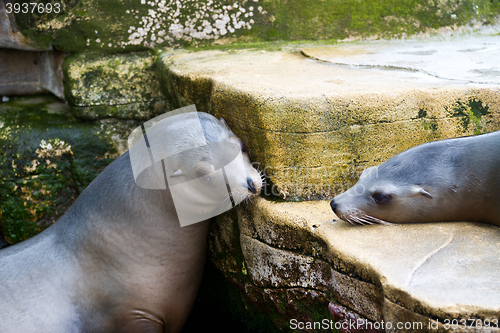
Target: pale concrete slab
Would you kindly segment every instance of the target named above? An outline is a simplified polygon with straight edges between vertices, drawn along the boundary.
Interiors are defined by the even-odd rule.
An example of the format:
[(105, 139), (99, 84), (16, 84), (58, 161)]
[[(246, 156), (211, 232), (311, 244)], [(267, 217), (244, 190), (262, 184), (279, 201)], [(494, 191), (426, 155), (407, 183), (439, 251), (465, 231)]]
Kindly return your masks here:
[(357, 66), (384, 71), (394, 70), (411, 72), (445, 80), (455, 81), (463, 83), (500, 84), (500, 35), (487, 36), (443, 37), (427, 40), (418, 39), (399, 41), (373, 41), (341, 44), (333, 47), (311, 48), (305, 48), (301, 51), (309, 57), (341, 65)]

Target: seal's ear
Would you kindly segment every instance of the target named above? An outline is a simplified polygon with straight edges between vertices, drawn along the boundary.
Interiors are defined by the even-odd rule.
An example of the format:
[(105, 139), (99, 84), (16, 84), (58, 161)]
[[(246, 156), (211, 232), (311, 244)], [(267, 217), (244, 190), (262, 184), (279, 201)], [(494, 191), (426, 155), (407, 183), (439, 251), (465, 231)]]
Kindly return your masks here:
[(222, 124), (228, 129), (229, 129), (229, 127), (223, 118), (222, 117), (219, 119)]
[(207, 161), (200, 161), (195, 168), (195, 170), (197, 177), (203, 177), (208, 175), (214, 172), (215, 170), (213, 164)]
[(373, 173), (375, 176), (375, 178), (378, 178), (378, 166), (373, 166), (368, 168), (363, 171), (360, 177), (360, 179), (368, 177)]
[(171, 173), (170, 177), (176, 177), (182, 175), (182, 171), (183, 170), (180, 169), (176, 170), (172, 175)]
[(423, 188), (423, 187), (417, 185), (412, 187), (412, 193), (415, 195), (422, 195), (424, 196), (432, 199), (433, 197), (430, 193)]

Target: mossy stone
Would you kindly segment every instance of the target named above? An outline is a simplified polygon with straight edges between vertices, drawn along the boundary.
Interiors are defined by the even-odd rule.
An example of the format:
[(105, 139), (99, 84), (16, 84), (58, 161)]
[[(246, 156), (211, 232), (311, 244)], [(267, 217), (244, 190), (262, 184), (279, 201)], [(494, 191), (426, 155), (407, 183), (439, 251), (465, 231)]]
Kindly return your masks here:
[[(118, 155), (113, 136), (116, 130), (111, 130), (112, 123), (81, 121), (73, 116), (67, 106), (52, 96), (42, 96), (27, 98), (14, 98), (6, 103), (0, 103), (0, 144), (3, 148), (0, 152), (1, 175), (0, 180), (0, 223), (5, 237), (9, 243), (17, 243), (37, 234), (57, 220), (69, 207), (76, 198), (95, 177)], [(134, 123), (126, 125), (129, 131), (138, 124)]]
[(149, 119), (168, 110), (168, 106), (162, 94), (156, 68), (156, 55), (151, 52), (138, 52), (125, 54), (108, 55), (99, 53), (87, 53), (75, 55), (65, 59), (63, 68), (65, 75), (65, 95), (75, 115), (80, 118), (87, 119), (117, 118), (124, 119)]
[[(52, 45), (61, 50), (69, 52), (102, 51), (111, 53), (183, 45), (199, 46), (282, 40), (336, 40), (354, 37), (401, 37), (446, 26), (458, 26), (480, 22), (487, 23), (500, 13), (500, 4), (496, 1), (483, 0), (441, 1), (398, 0), (382, 1), (358, 0), (312, 0), (301, 0), (289, 1), (281, 0), (249, 1), (211, 0), (193, 1), (95, 0), (55, 0), (50, 2), (54, 7), (57, 3), (60, 8), (59, 13), (40, 13), (39, 9), (28, 12), (19, 11), (15, 16), (21, 31), (42, 48)], [(21, 3), (34, 3), (46, 9), (48, 0), (26, 0)]]

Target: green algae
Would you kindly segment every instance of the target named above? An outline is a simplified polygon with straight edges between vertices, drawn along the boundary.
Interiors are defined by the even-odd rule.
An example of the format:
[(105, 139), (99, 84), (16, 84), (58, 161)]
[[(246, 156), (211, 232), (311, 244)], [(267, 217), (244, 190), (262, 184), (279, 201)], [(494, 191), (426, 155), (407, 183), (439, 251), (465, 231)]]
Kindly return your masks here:
[[(65, 9), (58, 14), (16, 14), (16, 19), (24, 34), (44, 47), (50, 44), (61, 50), (72, 52), (80, 52), (85, 50), (105, 52), (119, 52), (178, 46), (230, 45), (236, 43), (306, 40), (336, 40), (355, 37), (372, 37), (383, 38), (402, 37), (442, 27), (467, 25), (475, 22), (490, 23), (500, 12), (499, 1), (479, 0), (445, 0), (441, 1), (399, 0), (380, 1), (358, 0), (301, 0), (229, 1), (225, 0), (213, 1), (206, 0), (200, 1), (189, 0), (181, 2), (167, 1), (111, 0), (60, 1)], [(34, 3), (46, 3), (46, 0), (30, 0)]]
[(65, 77), (65, 96), (71, 107), (73, 112), (77, 117), (85, 119), (100, 119), (105, 118), (134, 119), (146, 120), (165, 112), (168, 106), (160, 89), (160, 84), (156, 67), (157, 57), (153, 52), (141, 52), (111, 55), (94, 52), (90, 52), (82, 54), (77, 54), (64, 59), (63, 70)]
[(485, 125), (491, 122), (491, 115), (489, 110), (489, 106), (485, 104), (483, 106), (483, 102), (474, 98), (472, 98), (464, 102), (462, 101), (457, 101), (450, 116), (454, 117), (459, 118), (459, 123), (464, 133), (468, 132), (470, 126), (473, 130), (474, 135), (486, 133), (489, 131), (485, 128)]
[(35, 235), (52, 224), (62, 215), (81, 192), (114, 157), (115, 151), (113, 147), (100, 133), (100, 125), (89, 122), (81, 122), (70, 113), (67, 107), (54, 97), (50, 96), (27, 98), (14, 98), (9, 102), (0, 104), (0, 146), (4, 148), (0, 149), (0, 209), (1, 213), (0, 224), (4, 236), (9, 243), (17, 243)]

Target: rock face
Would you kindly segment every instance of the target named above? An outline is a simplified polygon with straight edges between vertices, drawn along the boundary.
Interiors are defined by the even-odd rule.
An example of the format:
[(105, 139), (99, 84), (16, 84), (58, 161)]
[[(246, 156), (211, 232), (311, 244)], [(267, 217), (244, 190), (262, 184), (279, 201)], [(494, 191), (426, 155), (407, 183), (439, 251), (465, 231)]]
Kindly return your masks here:
[(196, 1), (90, 0), (52, 1), (50, 14), (45, 1), (33, 0), (37, 7), (29, 13), (19, 11), (10, 15), (22, 32), (41, 48), (52, 45), (58, 49), (68, 52), (97, 51), (115, 52), (134, 51), (182, 44), (187, 45), (227, 44), (238, 42), (280, 40), (334, 40), (361, 37), (401, 37), (442, 27), (455, 27), (470, 24), (487, 23), (500, 12), (498, 3), (485, 0), (468, 0), (458, 1), (448, 0), (431, 2), (411, 1), (400, 2), (396, 5), (390, 2), (375, 2), (367, 0), (325, 1), (318, 0), (274, 1), (246, 1), (206, 0)]
[(160, 89), (160, 84), (156, 67), (156, 56), (149, 52), (132, 53), (112, 55), (92, 54), (81, 54), (66, 58), (64, 65), (66, 99), (69, 103), (75, 115), (80, 118), (87, 119), (117, 118), (122, 119), (139, 119), (146, 120), (168, 111), (168, 107)]
[(55, 51), (32, 52), (10, 49), (0, 49), (0, 62), (2, 65), (0, 69), (0, 96), (24, 95), (28, 95), (44, 93), (52, 93), (60, 98), (64, 98), (63, 85), (62, 65), (64, 57), (63, 53)]
[[(461, 325), (468, 331), (499, 332), (500, 288), (495, 270), (500, 264), (496, 245), (500, 239), (500, 230), (497, 226), (475, 223), (442, 223), (407, 225), (356, 227), (342, 221), (332, 221), (333, 214), (327, 201), (292, 203), (276, 203), (260, 198), (253, 204), (237, 208), (237, 214), (220, 216), (212, 227), (210, 242), (212, 259), (227, 277), (244, 287), (246, 297), (253, 305), (267, 311), (278, 327), (287, 331), (301, 323), (335, 320), (339, 329), (343, 320), (354, 322), (358, 331), (380, 330), (388, 332), (415, 332), (453, 331)], [(467, 323), (460, 321), (468, 317)]]
[[(28, 51), (39, 51), (41, 47), (36, 47), (32, 41), (21, 33), (18, 26), (12, 9), (13, 3), (9, 2), (11, 4), (6, 7), (5, 5), (5, 1), (0, 2), (0, 48), (11, 49), (23, 50)], [(49, 50), (50, 46), (46, 46), (41, 48), (43, 49)]]
[(0, 176), (1, 228), (5, 237), (11, 244), (27, 239), (49, 226), (61, 216), (83, 190), (99, 173), (107, 165), (117, 156), (126, 150), (126, 142), (122, 141), (138, 123), (129, 121), (119, 123), (115, 120), (107, 120), (91, 122), (82, 122), (72, 115), (67, 105), (50, 96), (27, 98), (12, 98), (8, 103), (0, 103), (0, 146), (3, 147), (0, 153)]
[(7, 10), (3, 0), (0, 5), (0, 96), (25, 95), (44, 93), (50, 92), (60, 98), (64, 98), (63, 86), (62, 65), (64, 57), (63, 52), (51, 51), (51, 47), (47, 45), (43, 46), (36, 45), (33, 41), (23, 35), (20, 31), (13, 14), (12, 10)]
[[(332, 197), (352, 184), (362, 170), (379, 163), (406, 149), (423, 142), (444, 138), (476, 134), (500, 129), (500, 104), (498, 78), (489, 74), (497, 72), (498, 37), (483, 36), (474, 38), (451, 38), (454, 48), (448, 51), (451, 41), (426, 40), (391, 43), (379, 41), (315, 48), (299, 48), (277, 51), (209, 51), (175, 54), (167, 52), (160, 57), (161, 78), (166, 95), (174, 107), (195, 103), (200, 110), (222, 116), (251, 147), (254, 159), (259, 162), (273, 184), (272, 193), (286, 199)], [(444, 63), (450, 58), (468, 65), (456, 71)], [(443, 52), (449, 52), (447, 57), (441, 56)], [(387, 54), (396, 54), (392, 59)]]

